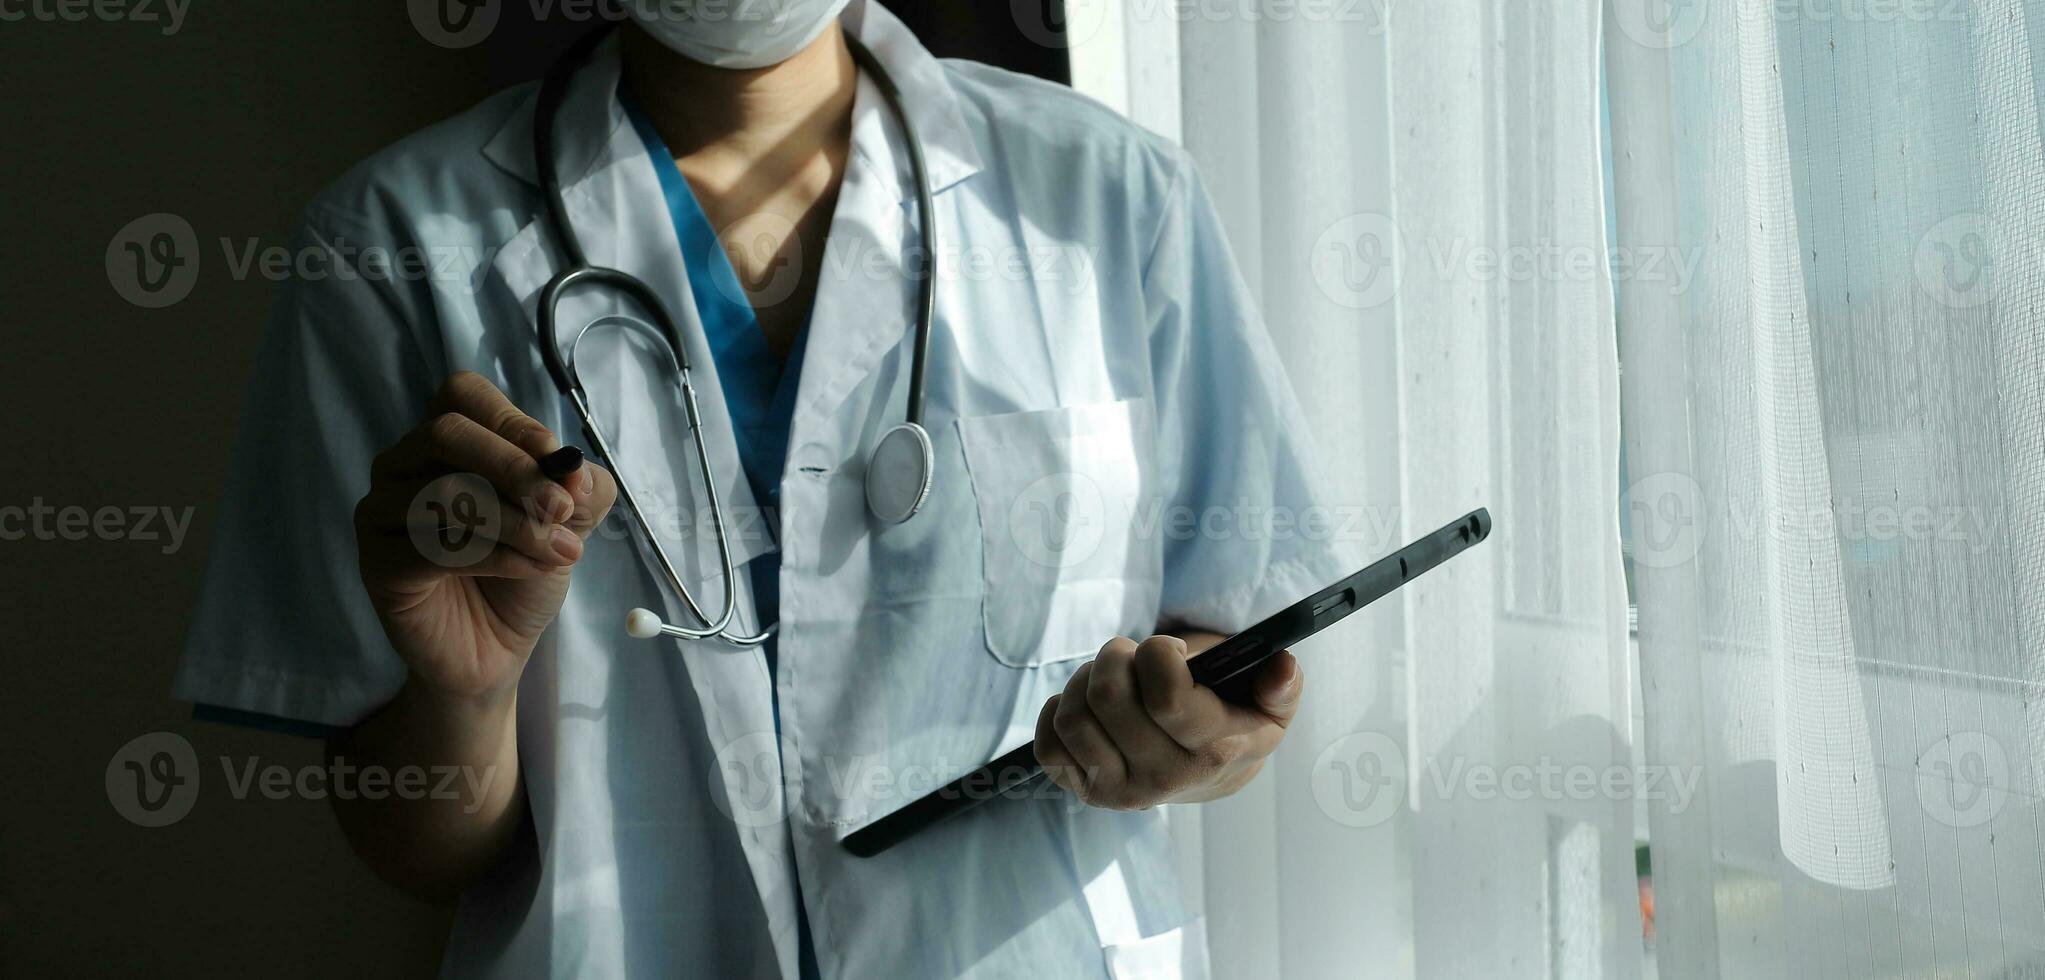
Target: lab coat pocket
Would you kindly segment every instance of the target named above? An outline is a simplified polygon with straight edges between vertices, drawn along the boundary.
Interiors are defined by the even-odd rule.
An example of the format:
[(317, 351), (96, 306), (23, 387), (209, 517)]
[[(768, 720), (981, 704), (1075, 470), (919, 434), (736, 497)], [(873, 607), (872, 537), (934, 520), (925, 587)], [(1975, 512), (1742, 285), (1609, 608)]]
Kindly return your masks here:
[(1020, 668), (1091, 656), (1113, 635), (1147, 635), (1155, 625), (1161, 578), (1161, 555), (1155, 535), (1141, 533), (1155, 490), (1151, 404), (1140, 399), (962, 419), (957, 422), (976, 501), (983, 545), (983, 614), (987, 649), (1001, 663)]

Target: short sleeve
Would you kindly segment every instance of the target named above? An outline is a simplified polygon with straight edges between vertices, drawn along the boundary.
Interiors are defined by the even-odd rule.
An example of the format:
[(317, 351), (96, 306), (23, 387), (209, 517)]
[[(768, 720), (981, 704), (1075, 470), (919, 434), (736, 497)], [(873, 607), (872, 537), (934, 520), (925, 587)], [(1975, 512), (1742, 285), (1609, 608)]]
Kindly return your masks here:
[(1260, 317), (1231, 256), (1223, 228), (1191, 164), (1182, 158), (1169, 192), (1144, 277), (1166, 509), (1161, 619), (1175, 626), (1233, 633), (1329, 584), (1360, 565), (1338, 531), (1317, 467), (1309, 428)]
[[(235, 718), (254, 716), (327, 726), (349, 726), (390, 700), (404, 679), (404, 667), (389, 645), (358, 577), (352, 510), (367, 488), (372, 456), (415, 424), (432, 393), (434, 374), (420, 348), (406, 304), (389, 279), (350, 271), (337, 261), (299, 264), (324, 274), (287, 279), (271, 311), (253, 374), (198, 602), (172, 693), (201, 706), (200, 717)], [(295, 237), (292, 255), (326, 248), (330, 257), (346, 254), (335, 242), (380, 240), (315, 207)]]

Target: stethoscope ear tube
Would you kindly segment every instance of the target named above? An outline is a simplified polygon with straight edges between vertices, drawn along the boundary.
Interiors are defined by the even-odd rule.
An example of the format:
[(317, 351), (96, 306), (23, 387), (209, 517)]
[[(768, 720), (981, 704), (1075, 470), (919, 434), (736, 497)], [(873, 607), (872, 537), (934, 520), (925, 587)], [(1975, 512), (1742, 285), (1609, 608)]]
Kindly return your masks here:
[[(773, 635), (773, 627), (750, 637), (729, 631), (736, 607), (736, 568), (717, 488), (718, 484), (705, 442), (687, 355), (676, 321), (655, 289), (621, 270), (591, 266), (571, 223), (557, 155), (555, 126), (575, 71), (609, 32), (598, 30), (581, 39), (550, 68), (540, 87), (534, 110), (534, 154), (546, 218), (565, 260), (561, 271), (544, 286), (537, 300), (536, 317), (543, 364), (556, 387), (572, 404), (592, 450), (617, 481), (620, 497), (670, 585), (701, 629), (666, 624), (650, 610), (636, 609), (627, 617), (627, 632), (634, 636), (668, 636), (686, 639), (716, 638), (741, 646), (759, 645)], [(643, 308), (668, 347), (676, 371), (717, 540), (726, 589), (722, 613), (712, 618), (697, 602), (663, 547), (596, 421), (576, 367), (576, 349), (593, 326), (626, 316), (602, 316), (578, 330), (565, 352), (559, 342), (558, 309), (566, 294), (583, 284), (618, 289)], [(897, 86), (870, 51), (849, 33), (844, 38), (854, 62), (875, 82), (900, 124), (911, 165), (922, 241), (915, 274), (919, 284), (906, 421), (886, 434), (869, 460), (867, 489), (871, 513), (894, 524), (917, 513), (929, 491), (935, 463), (929, 437), (922, 424), (930, 337), (933, 330), (937, 256), (933, 194), (920, 140)], [(895, 463), (902, 467), (901, 473), (883, 474), (876, 497), (876, 468)]]
[(934, 197), (922, 142), (899, 89), (875, 56), (857, 39), (847, 33), (846, 43), (855, 63), (867, 73), (891, 108), (901, 129), (909, 158), (917, 205), (921, 251), (916, 276), (919, 285), (905, 421), (920, 426), (924, 424), (925, 385), (930, 344), (934, 328), (937, 249), (938, 243)]
[(870, 51), (848, 33), (845, 41), (855, 62), (875, 84), (898, 121), (910, 161), (921, 241), (915, 275), (919, 289), (915, 313), (915, 330), (911, 343), (911, 366), (904, 422), (884, 434), (868, 457), (865, 487), (870, 514), (885, 524), (901, 524), (918, 514), (934, 483), (935, 458), (932, 443), (924, 423), (929, 353), (934, 326), (938, 252), (937, 218), (929, 173), (919, 134), (898, 87)]
[[(682, 639), (718, 638), (741, 647), (756, 646), (773, 636), (772, 626), (757, 634), (732, 633), (730, 627), (737, 611), (736, 566), (717, 493), (717, 477), (701, 432), (701, 421), (686, 355), (672, 319), (660, 297), (642, 281), (618, 270), (577, 264), (560, 272), (544, 286), (538, 299), (536, 318), (543, 360), (558, 389), (568, 398), (578, 417), (584, 436), (600, 463), (613, 473), (620, 499), (650, 549), (661, 572), (693, 617), (705, 625), (698, 629), (664, 624), (643, 608), (628, 614), (625, 627), (628, 634), (637, 637), (664, 635)], [(575, 368), (575, 353), (591, 328), (612, 318), (603, 316), (577, 332), (564, 357), (557, 334), (559, 304), (568, 290), (584, 284), (613, 287), (641, 305), (652, 318), (669, 349), (707, 497), (725, 583), (725, 602), (714, 618), (697, 601), (653, 529), (627, 474), (617, 465), (612, 447), (594, 416), (587, 394)]]

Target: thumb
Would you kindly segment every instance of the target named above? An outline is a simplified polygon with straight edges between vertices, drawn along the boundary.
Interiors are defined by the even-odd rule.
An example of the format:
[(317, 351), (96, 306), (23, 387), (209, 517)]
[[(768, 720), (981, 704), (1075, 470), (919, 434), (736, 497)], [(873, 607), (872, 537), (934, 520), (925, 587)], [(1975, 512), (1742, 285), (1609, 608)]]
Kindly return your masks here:
[(1257, 707), (1282, 727), (1286, 726), (1297, 713), (1300, 705), (1303, 686), (1303, 672), (1296, 658), (1288, 651), (1283, 651), (1271, 658), (1260, 668), (1254, 686)]

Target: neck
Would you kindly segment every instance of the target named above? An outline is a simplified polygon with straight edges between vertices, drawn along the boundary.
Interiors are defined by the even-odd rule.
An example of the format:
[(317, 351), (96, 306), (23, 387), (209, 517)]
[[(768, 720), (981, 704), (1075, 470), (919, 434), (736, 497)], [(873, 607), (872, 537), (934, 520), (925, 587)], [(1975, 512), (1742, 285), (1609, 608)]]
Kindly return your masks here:
[(805, 160), (848, 141), (857, 74), (840, 27), (835, 23), (789, 60), (760, 69), (723, 69), (687, 59), (628, 22), (622, 29), (621, 53), (624, 76), (671, 152), (680, 158), (708, 155), (751, 166), (786, 160)]

